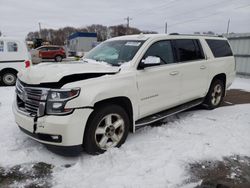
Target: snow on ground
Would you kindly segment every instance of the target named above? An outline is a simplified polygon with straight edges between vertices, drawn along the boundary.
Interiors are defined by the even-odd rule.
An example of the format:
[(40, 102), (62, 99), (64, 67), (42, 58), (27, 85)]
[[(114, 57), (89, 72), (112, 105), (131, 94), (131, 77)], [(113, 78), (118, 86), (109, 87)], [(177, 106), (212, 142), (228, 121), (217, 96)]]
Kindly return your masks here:
[[(84, 153), (78, 157), (70, 158), (61, 157), (50, 152), (42, 145), (29, 138), (20, 131), (14, 121), (11, 109), (11, 106), (14, 95), (14, 87), (0, 87), (0, 166), (5, 167), (26, 163), (35, 162), (44, 162), (54, 165), (53, 181), (54, 187), (86, 187), (90, 188), (101, 187), (118, 188), (129, 187), (157, 188), (194, 187), (194, 184), (190, 185), (183, 185), (183, 181), (189, 177), (185, 170), (188, 163), (203, 160), (220, 160), (223, 156), (227, 156), (236, 154), (250, 156), (250, 104), (239, 105), (223, 107), (211, 111), (203, 110), (195, 110), (182, 113), (167, 119), (168, 123), (158, 127), (146, 127), (138, 131), (134, 134), (130, 134), (125, 144), (120, 149), (114, 148), (99, 156), (91, 156)], [(231, 87), (250, 91), (250, 79), (237, 78)], [(63, 167), (66, 163), (73, 165), (68, 168)]]

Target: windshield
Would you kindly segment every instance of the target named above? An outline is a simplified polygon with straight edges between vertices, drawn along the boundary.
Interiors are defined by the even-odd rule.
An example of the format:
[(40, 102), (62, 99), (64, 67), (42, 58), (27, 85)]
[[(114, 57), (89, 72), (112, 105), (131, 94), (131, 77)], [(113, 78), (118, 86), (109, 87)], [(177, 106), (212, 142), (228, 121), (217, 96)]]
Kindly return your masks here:
[(115, 66), (120, 66), (122, 63), (131, 61), (143, 43), (145, 41), (138, 41), (132, 40), (134, 41), (124, 40), (117, 40), (115, 41), (110, 41), (104, 42), (99, 45), (89, 52), (84, 58), (88, 59), (92, 59), (96, 61), (105, 62)]

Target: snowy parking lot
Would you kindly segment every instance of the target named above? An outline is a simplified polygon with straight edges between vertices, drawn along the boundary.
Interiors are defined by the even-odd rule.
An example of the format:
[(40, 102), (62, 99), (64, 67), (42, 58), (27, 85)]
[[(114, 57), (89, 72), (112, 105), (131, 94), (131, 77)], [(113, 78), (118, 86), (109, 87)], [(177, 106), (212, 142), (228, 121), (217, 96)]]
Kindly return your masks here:
[[(226, 157), (239, 156), (250, 157), (250, 97), (247, 104), (233, 104), (210, 111), (202, 109), (195, 109), (178, 114), (167, 119), (163, 126), (146, 127), (139, 130), (134, 134), (130, 134), (125, 144), (120, 148), (112, 149), (101, 155), (93, 156), (83, 153), (77, 157), (64, 157), (54, 154), (49, 151), (41, 144), (36, 142), (29, 138), (19, 130), (14, 120), (11, 107), (14, 96), (14, 87), (0, 87), (0, 183), (0, 187), (70, 187), (79, 187), (98, 188), (96, 187), (121, 188), (126, 187), (161, 188), (194, 187), (200, 184), (202, 180), (196, 179), (192, 180), (189, 168), (190, 164), (194, 164), (203, 161), (219, 161)], [(237, 78), (230, 89), (238, 89), (250, 92), (250, 79), (242, 78)], [(233, 172), (229, 178), (233, 179), (237, 176), (237, 172)], [(227, 100), (227, 104), (232, 103)], [(202, 168), (206, 168), (205, 164)]]

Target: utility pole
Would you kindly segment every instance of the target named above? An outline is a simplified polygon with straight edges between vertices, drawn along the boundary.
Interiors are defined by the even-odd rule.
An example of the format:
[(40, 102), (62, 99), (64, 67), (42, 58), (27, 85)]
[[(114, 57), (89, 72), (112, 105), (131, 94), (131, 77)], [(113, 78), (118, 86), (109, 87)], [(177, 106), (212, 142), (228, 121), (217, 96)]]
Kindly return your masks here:
[(167, 26), (168, 26), (166, 21), (165, 24), (165, 34), (167, 34)]
[(227, 29), (227, 36), (229, 33), (230, 23), (230, 19), (228, 20)]
[(127, 22), (127, 34), (129, 34), (129, 28), (130, 20), (132, 20), (132, 17), (131, 19), (128, 15), (128, 17), (124, 18)]
[(39, 23), (39, 37), (42, 38), (41, 29), (41, 23), (39, 21), (38, 25)]

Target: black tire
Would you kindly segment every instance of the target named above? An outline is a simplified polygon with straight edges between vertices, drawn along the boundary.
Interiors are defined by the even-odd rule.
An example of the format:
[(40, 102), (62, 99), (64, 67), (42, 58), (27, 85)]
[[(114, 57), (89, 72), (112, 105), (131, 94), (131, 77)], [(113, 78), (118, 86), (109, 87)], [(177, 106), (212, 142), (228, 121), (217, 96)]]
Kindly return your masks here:
[[(108, 143), (113, 143), (113, 139), (112, 136), (108, 134), (107, 130), (112, 126), (119, 121), (124, 123), (124, 126), (122, 125), (114, 130), (114, 134), (118, 134), (116, 131), (119, 131), (119, 135), (123, 130), (123, 134), (118, 137), (119, 136), (115, 137), (120, 139), (119, 140), (115, 145), (109, 147), (120, 147), (125, 141), (128, 135), (129, 131), (129, 122), (130, 124), (129, 118), (127, 114), (124, 109), (120, 106), (112, 104), (109, 105), (103, 105), (98, 107), (91, 115), (86, 126), (83, 141), (83, 146), (86, 152), (94, 155), (104, 153), (108, 148), (105, 149), (100, 146), (102, 144), (100, 144), (103, 138), (111, 136), (110, 138), (108, 138), (106, 145), (108, 145)], [(111, 123), (112, 122), (110, 126), (106, 126), (106, 120), (105, 118), (109, 116), (111, 116)], [(97, 128), (103, 129), (105, 133), (101, 133), (97, 134)], [(115, 115), (119, 116), (120, 119), (115, 120), (116, 116)], [(105, 121), (103, 127), (102, 126), (103, 121)]]
[[(225, 92), (225, 85), (222, 80), (216, 79), (211, 84), (208, 92), (206, 96), (204, 101), (204, 105), (207, 109), (211, 110), (216, 108), (220, 106), (223, 100)], [(219, 91), (220, 89), (220, 93)]]
[(56, 55), (58, 56), (55, 56), (54, 60), (57, 62), (61, 62), (63, 58), (61, 55)]
[(10, 71), (5, 71), (3, 72), (1, 77), (1, 81), (4, 86), (14, 86), (16, 82), (17, 77), (17, 73), (14, 71), (8, 70)]

